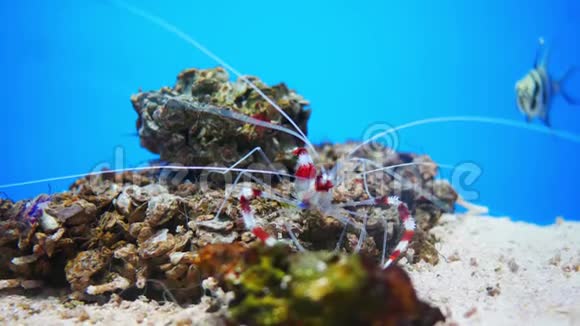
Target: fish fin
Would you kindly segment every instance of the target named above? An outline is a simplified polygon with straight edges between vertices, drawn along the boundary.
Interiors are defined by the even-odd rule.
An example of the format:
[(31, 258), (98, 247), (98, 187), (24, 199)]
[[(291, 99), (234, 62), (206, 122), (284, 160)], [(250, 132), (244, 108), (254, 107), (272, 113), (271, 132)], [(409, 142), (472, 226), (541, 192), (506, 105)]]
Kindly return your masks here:
[(580, 70), (575, 66), (571, 66), (565, 73), (558, 81), (554, 83), (553, 87), (555, 92), (561, 94), (568, 104), (575, 105), (580, 105), (580, 99), (575, 98), (568, 94), (567, 90), (565, 88), (565, 84), (576, 71)]
[(546, 66), (548, 61), (549, 56), (549, 52), (545, 44), (544, 38), (540, 37), (538, 43), (539, 41), (538, 47), (536, 51), (534, 66), (536, 69), (542, 66)]
[(566, 101), (568, 103), (571, 105), (580, 105), (580, 100), (573, 98), (570, 96), (565, 92), (561, 92), (561, 93), (563, 97)]
[(528, 115), (525, 116), (526, 123), (530, 123), (531, 121), (531, 117)]

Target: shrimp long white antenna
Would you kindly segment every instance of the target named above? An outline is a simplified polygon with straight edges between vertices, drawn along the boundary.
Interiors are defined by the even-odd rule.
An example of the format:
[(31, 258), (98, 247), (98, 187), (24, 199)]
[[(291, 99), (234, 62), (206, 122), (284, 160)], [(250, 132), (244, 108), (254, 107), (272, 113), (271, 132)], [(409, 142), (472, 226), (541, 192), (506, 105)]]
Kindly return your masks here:
[(471, 122), (487, 124), (499, 125), (517, 128), (555, 136), (560, 138), (566, 140), (580, 144), (580, 136), (564, 131), (553, 130), (540, 125), (531, 125), (527, 123), (507, 119), (478, 116), (448, 116), (446, 117), (439, 117), (423, 119), (414, 121), (394, 127), (379, 133), (359, 144), (348, 153), (347, 157), (351, 156), (358, 150), (367, 144), (377, 139), (404, 129), (424, 125), (440, 123), (461, 122)]
[(166, 104), (169, 108), (182, 106), (185, 109), (198, 112), (202, 112), (219, 116), (240, 121), (244, 123), (255, 125), (257, 126), (279, 131), (295, 137), (306, 143), (308, 140), (301, 135), (287, 128), (268, 122), (253, 118), (249, 116), (227, 109), (204, 103), (196, 103), (196, 105), (182, 100), (178, 97), (165, 95), (163, 96), (168, 98)]
[[(355, 173), (357, 174), (364, 175), (382, 171), (384, 171), (401, 167), (412, 166), (432, 166), (445, 169), (455, 169), (459, 171), (467, 171), (470, 169), (464, 168), (459, 167), (461, 166), (456, 166), (449, 164), (441, 164), (433, 162), (411, 162), (409, 163), (404, 163), (392, 165), (387, 166), (361, 172)], [(359, 158), (359, 162), (364, 160)], [(365, 161), (373, 162), (369, 160)]]
[(107, 0), (108, 2), (133, 14), (144, 19), (157, 26), (173, 34), (203, 53), (213, 60), (227, 69), (247, 84), (280, 113), (298, 132), (302, 136), (301, 140), (308, 146), (311, 151), (317, 155), (317, 153), (314, 147), (307, 138), (303, 131), (298, 126), (277, 104), (264, 93), (252, 82), (236, 69), (179, 28), (160, 17), (120, 0)]
[(151, 170), (160, 170), (164, 169), (179, 170), (198, 170), (221, 171), (227, 171), (240, 172), (283, 176), (288, 177), (293, 177), (293, 175), (278, 171), (245, 169), (224, 167), (200, 166), (164, 165), (166, 166), (151, 166), (106, 170), (63, 176), (27, 181), (0, 185), (0, 189), (24, 186), (29, 185), (47, 182), (52, 182), (85, 177), (95, 176), (133, 171), (133, 172)]

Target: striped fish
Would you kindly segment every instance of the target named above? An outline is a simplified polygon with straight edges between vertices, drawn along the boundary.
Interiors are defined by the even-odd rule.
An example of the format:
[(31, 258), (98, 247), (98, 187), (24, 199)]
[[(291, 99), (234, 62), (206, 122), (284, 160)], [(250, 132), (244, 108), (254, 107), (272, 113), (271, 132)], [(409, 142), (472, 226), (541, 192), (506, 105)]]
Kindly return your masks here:
[(517, 103), (520, 112), (526, 116), (526, 120), (529, 122), (533, 119), (538, 117), (543, 121), (545, 125), (550, 126), (550, 114), (551, 102), (556, 95), (561, 95), (569, 104), (578, 105), (580, 101), (574, 99), (567, 94), (561, 87), (577, 68), (571, 66), (560, 80), (553, 80), (547, 68), (548, 58), (548, 52), (545, 48), (544, 44), (544, 40), (540, 37), (534, 68), (520, 80), (516, 84), (515, 88)]

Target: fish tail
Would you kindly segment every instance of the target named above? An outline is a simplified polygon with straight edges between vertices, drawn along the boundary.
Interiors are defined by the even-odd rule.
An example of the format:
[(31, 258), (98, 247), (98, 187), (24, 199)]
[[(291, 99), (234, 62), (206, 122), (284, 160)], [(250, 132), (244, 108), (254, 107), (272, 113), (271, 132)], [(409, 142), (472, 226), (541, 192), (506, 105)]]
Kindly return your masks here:
[(566, 84), (569, 80), (579, 69), (575, 66), (571, 66), (559, 80), (555, 82), (553, 86), (555, 93), (560, 93), (566, 102), (572, 105), (580, 105), (580, 99), (574, 97), (569, 94), (567, 89), (565, 88)]

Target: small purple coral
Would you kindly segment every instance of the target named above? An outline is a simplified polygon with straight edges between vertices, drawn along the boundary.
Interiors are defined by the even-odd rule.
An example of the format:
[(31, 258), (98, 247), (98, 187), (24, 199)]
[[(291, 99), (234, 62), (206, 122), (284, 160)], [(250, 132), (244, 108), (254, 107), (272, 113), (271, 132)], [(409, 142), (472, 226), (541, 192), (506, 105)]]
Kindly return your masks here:
[(39, 218), (43, 215), (43, 209), (47, 207), (50, 201), (50, 196), (43, 194), (37, 197), (32, 201), (27, 204), (23, 216), (23, 220), (31, 225), (37, 223)]

